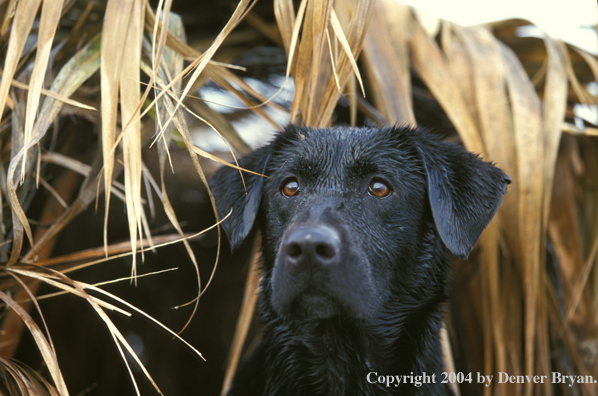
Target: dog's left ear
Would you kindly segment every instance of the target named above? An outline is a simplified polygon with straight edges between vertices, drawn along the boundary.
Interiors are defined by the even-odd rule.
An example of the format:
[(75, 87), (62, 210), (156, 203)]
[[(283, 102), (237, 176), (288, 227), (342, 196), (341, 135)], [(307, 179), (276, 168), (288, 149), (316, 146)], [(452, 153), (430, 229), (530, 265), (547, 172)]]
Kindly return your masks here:
[[(242, 243), (253, 227), (258, 213), (261, 200), (263, 183), (265, 176), (244, 172), (242, 181), (239, 170), (230, 167), (224, 166), (213, 175), (209, 182), (212, 193), (215, 199), (218, 212), (220, 219), (224, 218), (232, 210), (230, 217), (222, 222), (222, 227), (228, 238), (231, 251), (234, 252)], [(239, 167), (264, 175), (269, 158), (270, 146), (268, 145), (257, 150), (243, 157), (239, 162)]]
[(483, 161), (460, 146), (453, 144), (438, 141), (423, 133), (418, 136), (417, 145), (423, 160), (427, 176), (428, 192), (429, 199), (436, 227), (446, 247), (458, 258), (466, 259), (479, 238), (482, 232), (493, 218), (511, 181), (510, 177), (492, 164)]

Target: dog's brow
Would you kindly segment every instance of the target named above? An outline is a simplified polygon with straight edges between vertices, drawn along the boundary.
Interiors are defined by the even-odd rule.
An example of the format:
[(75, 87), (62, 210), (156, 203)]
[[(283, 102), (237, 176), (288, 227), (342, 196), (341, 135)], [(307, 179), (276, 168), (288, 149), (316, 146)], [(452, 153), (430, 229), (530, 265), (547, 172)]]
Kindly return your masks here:
[(356, 158), (352, 163), (348, 165), (348, 173), (352, 176), (356, 177), (361, 178), (376, 172), (379, 170), (375, 162), (370, 158)]

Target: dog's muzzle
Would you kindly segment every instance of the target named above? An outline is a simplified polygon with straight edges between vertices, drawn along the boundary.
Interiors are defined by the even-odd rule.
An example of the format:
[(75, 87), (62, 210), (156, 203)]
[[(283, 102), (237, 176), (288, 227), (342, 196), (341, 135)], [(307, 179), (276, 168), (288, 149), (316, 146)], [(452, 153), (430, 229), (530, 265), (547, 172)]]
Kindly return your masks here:
[(363, 254), (359, 254), (359, 249), (350, 245), (343, 228), (325, 223), (315, 223), (309, 222), (297, 224), (288, 229), (282, 239), (272, 275), (272, 305), (278, 313), (286, 316), (317, 319), (328, 318), (342, 313), (361, 318), (370, 316), (378, 303), (374, 298), (374, 288), (369, 264)]

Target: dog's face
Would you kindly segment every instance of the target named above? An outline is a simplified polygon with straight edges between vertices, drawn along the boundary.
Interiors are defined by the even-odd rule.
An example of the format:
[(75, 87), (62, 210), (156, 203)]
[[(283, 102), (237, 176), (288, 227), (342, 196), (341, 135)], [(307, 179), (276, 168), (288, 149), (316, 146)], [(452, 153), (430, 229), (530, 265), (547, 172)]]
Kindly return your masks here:
[(402, 272), (400, 266), (409, 264), (410, 247), (421, 232), (421, 221), (425, 212), (425, 172), (414, 147), (401, 147), (400, 143), (389, 145), (386, 136), (375, 130), (327, 129), (323, 130), (302, 130), (292, 139), (286, 140), (271, 153), (270, 179), (264, 181), (262, 197), (263, 206), (262, 226), (265, 231), (264, 255), (275, 259), (265, 264), (271, 266), (272, 305), (280, 314), (291, 314), (307, 318), (324, 318), (344, 313), (357, 317), (367, 317), (377, 311), (389, 292), (388, 283), (395, 273)]
[(241, 161), (241, 166), (267, 176), (245, 176), (246, 195), (238, 171), (228, 168), (218, 172), (211, 183), (222, 217), (233, 208), (233, 214), (222, 224), (234, 250), (257, 222), (262, 231), (264, 263), (263, 296), (277, 314), (290, 319), (319, 320), (338, 315), (360, 319), (372, 318), (391, 301), (398, 300), (405, 304), (421, 304), (443, 293), (447, 269), (443, 262), (431, 260), (434, 255), (426, 255), (426, 249), (438, 249), (443, 242), (456, 256), (466, 257), (497, 209), (509, 179), (502, 171), (455, 146), (437, 142), (424, 133), (408, 129), (347, 128), (321, 129), (290, 127), (267, 146), (256, 151)]

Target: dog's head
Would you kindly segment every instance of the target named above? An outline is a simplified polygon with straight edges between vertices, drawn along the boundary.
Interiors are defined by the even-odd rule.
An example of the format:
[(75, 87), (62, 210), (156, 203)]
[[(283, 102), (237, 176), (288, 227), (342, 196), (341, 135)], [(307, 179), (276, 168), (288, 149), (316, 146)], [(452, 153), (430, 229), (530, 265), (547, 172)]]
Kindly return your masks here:
[(447, 269), (438, 256), (443, 244), (457, 257), (466, 258), (498, 208), (510, 179), (501, 170), (469, 153), (459, 146), (438, 141), (425, 132), (407, 128), (348, 128), (318, 129), (290, 126), (270, 143), (242, 159), (239, 166), (264, 175), (244, 174), (244, 184), (238, 171), (228, 167), (218, 171), (210, 182), (221, 217), (232, 211), (231, 217), (222, 223), (232, 250), (237, 249), (255, 225), (262, 229), (264, 265), (262, 296), (279, 316), (318, 320), (341, 314), (356, 318), (371, 318), (390, 300), (402, 300), (409, 305), (443, 293)]

